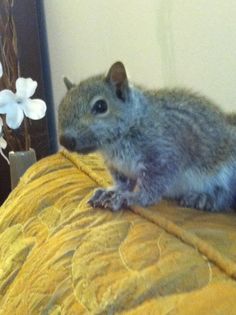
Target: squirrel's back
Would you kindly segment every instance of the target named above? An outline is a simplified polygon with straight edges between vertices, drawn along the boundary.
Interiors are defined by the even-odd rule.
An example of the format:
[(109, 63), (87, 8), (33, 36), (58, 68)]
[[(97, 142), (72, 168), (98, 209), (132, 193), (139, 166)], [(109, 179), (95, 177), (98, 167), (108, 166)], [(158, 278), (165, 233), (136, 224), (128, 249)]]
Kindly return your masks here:
[(143, 128), (143, 133), (150, 133), (151, 141), (155, 140), (154, 134), (161, 136), (173, 146), (178, 145), (182, 150), (183, 157), (188, 156), (192, 161), (196, 161), (210, 169), (214, 164), (214, 166), (235, 154), (236, 134), (236, 129), (219, 107), (206, 97), (185, 89), (162, 89), (155, 91), (149, 91), (136, 88), (143, 93), (146, 103), (147, 113), (144, 117), (140, 128)]

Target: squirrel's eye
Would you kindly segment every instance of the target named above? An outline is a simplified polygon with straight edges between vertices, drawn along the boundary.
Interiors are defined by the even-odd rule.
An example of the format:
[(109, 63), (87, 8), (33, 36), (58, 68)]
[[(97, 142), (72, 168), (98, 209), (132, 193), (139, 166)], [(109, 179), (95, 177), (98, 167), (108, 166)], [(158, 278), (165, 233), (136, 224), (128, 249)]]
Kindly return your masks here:
[(105, 113), (108, 109), (108, 106), (105, 100), (101, 99), (102, 100), (97, 100), (93, 106), (92, 109), (92, 113), (95, 114), (101, 114)]

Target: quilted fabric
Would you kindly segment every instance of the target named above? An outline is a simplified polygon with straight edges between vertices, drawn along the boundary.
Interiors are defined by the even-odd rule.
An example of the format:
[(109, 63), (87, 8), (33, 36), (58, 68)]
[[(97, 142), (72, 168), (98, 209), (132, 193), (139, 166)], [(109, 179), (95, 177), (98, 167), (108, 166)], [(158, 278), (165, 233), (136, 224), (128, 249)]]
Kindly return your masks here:
[(172, 203), (163, 201), (159, 205), (146, 209), (136, 208), (113, 213), (107, 210), (93, 209), (88, 206), (87, 201), (96, 187), (109, 185), (110, 179), (104, 168), (102, 161), (98, 156), (79, 156), (63, 152), (40, 161), (28, 170), (0, 210), (0, 314), (8, 315), (19, 314), (29, 315), (40, 314), (44, 315), (71, 314), (111, 314), (210, 315), (236, 315), (236, 213), (214, 214), (179, 207)]

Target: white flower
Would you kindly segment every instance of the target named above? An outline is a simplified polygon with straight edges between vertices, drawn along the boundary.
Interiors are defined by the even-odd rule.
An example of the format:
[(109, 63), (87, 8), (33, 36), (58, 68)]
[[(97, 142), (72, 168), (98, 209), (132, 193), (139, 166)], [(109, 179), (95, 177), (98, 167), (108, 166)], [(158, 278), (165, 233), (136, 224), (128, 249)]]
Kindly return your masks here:
[(0, 63), (0, 78), (1, 78), (3, 74), (3, 70), (1, 62)]
[(29, 118), (36, 120), (43, 118), (45, 115), (46, 109), (46, 105), (44, 101), (39, 99), (31, 99), (30, 97), (34, 94), (37, 87), (37, 82), (32, 80), (31, 78), (18, 78), (16, 81), (16, 94), (7, 89), (0, 91), (0, 114), (6, 114), (6, 123), (9, 127), (13, 129), (17, 129), (21, 124), (25, 114)]
[(8, 159), (3, 152), (2, 149), (5, 149), (7, 147), (7, 143), (5, 139), (2, 136), (2, 130), (3, 122), (1, 116), (0, 119), (0, 154), (5, 158), (9, 165), (9, 161)]

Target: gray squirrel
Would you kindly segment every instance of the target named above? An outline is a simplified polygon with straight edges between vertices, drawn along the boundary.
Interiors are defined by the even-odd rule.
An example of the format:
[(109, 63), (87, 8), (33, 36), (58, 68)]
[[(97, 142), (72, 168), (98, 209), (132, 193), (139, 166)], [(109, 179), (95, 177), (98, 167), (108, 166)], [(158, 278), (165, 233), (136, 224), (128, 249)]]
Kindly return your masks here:
[(68, 90), (59, 107), (59, 118), (60, 140), (61, 144), (70, 151), (86, 154), (98, 151), (104, 156), (106, 164), (114, 179), (114, 186), (107, 189), (101, 188), (97, 189), (89, 202), (93, 207), (109, 208), (114, 211), (134, 205), (146, 207), (160, 202), (162, 198), (176, 200), (181, 206), (216, 212), (234, 208), (236, 203), (236, 129), (236, 116), (223, 113), (212, 101), (205, 97), (184, 89), (170, 89), (148, 90), (129, 83), (124, 65), (120, 62), (115, 62), (106, 75), (100, 75), (91, 77), (77, 85), (72, 84), (68, 79), (64, 80)]

